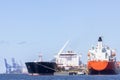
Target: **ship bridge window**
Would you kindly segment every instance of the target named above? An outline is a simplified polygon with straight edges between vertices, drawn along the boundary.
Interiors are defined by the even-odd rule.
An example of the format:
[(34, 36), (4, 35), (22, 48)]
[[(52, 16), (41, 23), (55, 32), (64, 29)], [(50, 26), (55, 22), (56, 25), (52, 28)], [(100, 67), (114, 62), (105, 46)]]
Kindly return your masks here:
[(108, 50), (111, 48), (107, 47)]
[(108, 55), (106, 52), (105, 55), (106, 60)]
[(68, 57), (67, 60), (72, 60), (72, 58)]
[(94, 47), (92, 47), (92, 50), (94, 50)]
[(103, 47), (102, 52), (105, 53), (106, 51), (105, 47), (104, 49)]

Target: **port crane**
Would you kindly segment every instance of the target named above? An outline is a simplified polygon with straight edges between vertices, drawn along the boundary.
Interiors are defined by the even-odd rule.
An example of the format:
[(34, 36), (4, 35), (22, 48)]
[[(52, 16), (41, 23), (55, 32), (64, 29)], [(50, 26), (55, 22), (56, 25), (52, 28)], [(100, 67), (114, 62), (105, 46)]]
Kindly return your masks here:
[(4, 58), (5, 66), (7, 75), (8, 74), (12, 74), (10, 73), (15, 74), (22, 73), (23, 67), (22, 65), (18, 64), (15, 60), (15, 58), (10, 59), (12, 60), (12, 65), (8, 63), (6, 58)]

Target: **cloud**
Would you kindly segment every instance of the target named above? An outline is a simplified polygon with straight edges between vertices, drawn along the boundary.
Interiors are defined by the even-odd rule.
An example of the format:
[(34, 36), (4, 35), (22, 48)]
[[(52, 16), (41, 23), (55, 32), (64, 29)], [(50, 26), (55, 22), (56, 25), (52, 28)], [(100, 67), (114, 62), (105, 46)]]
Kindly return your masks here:
[(0, 44), (9, 44), (9, 42), (4, 40), (2, 40), (1, 39)]
[(28, 42), (24, 41), (19, 42), (16, 44), (20, 45), (25, 44)]
[(12, 41), (0, 40), (0, 45), (4, 45), (15, 44), (22, 45), (27, 43), (27, 41), (13, 41), (15, 42)]

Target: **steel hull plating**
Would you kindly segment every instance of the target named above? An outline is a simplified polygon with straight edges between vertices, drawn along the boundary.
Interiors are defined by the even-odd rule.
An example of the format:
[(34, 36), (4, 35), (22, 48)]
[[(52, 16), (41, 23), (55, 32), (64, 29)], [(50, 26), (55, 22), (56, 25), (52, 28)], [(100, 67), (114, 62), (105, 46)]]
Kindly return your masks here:
[(56, 63), (52, 62), (27, 62), (26, 64), (25, 62), (28, 72), (32, 74), (46, 75), (54, 75), (52, 74), (56, 71), (57, 67)]
[(117, 62), (113, 62), (99, 61), (90, 61), (89, 63), (88, 61), (88, 66), (89, 74), (93, 75), (92, 74), (98, 75), (96, 74), (117, 74), (116, 63)]

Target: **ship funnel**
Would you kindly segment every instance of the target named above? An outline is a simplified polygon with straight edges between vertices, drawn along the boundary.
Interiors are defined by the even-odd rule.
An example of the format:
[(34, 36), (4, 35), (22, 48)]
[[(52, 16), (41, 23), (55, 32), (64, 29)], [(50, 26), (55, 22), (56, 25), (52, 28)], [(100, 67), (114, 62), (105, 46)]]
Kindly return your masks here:
[(102, 42), (102, 37), (99, 37), (98, 42)]

